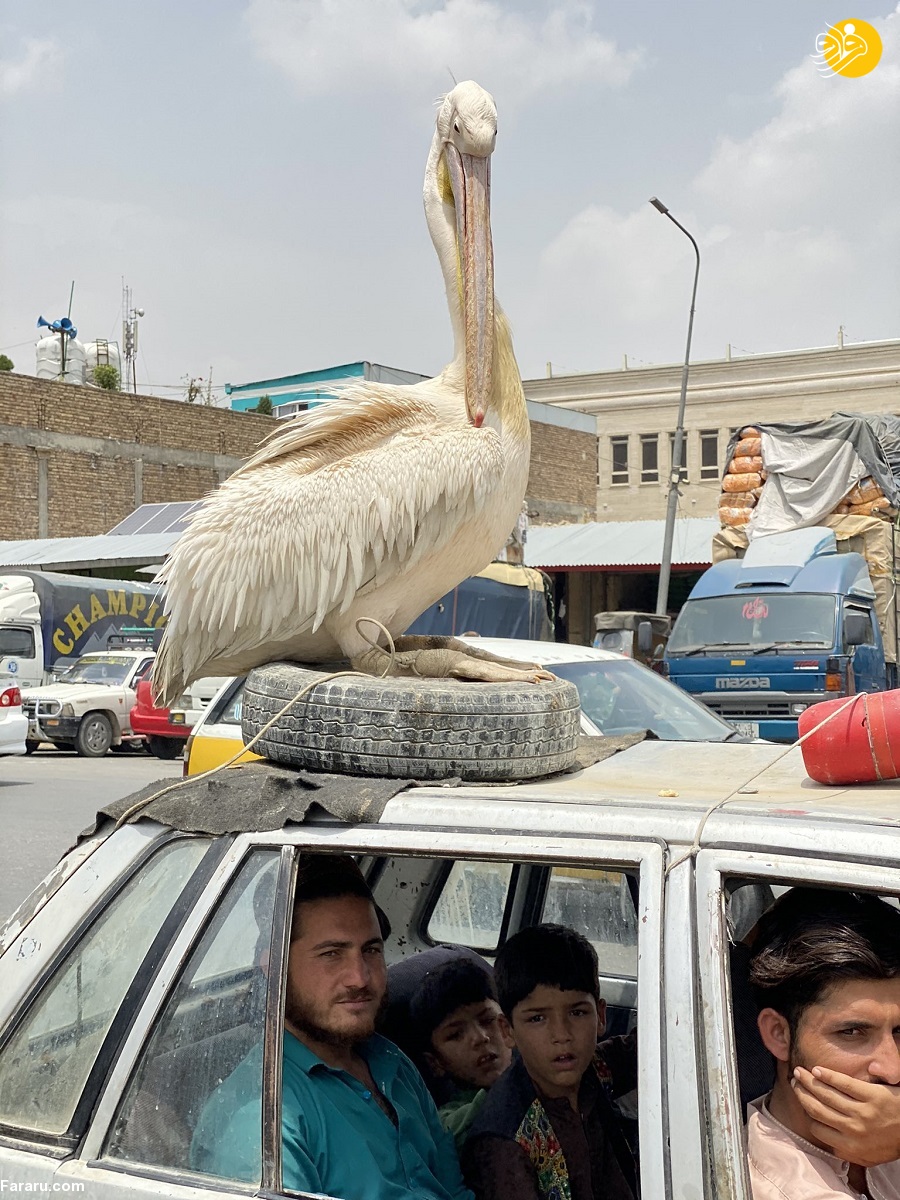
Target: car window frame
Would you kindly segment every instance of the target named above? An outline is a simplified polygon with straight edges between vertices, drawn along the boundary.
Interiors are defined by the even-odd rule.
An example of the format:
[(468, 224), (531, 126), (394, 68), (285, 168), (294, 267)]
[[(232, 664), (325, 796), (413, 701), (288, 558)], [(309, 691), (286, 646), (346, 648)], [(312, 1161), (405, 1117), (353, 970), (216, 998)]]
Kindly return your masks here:
[[(99, 1094), (124, 1037), (143, 1001), (144, 996), (167, 951), (225, 851), (214, 839), (210, 844), (172, 904), (167, 915), (137, 968), (120, 1007), (104, 1036), (65, 1131), (55, 1134), (7, 1123), (0, 1124), (0, 1144), (21, 1148), (25, 1145), (40, 1152), (71, 1153), (84, 1136)], [(148, 861), (167, 846), (179, 841), (198, 840), (198, 835), (173, 831), (169, 835), (157, 839), (145, 848), (98, 898), (72, 928), (27, 988), (3, 1028), (0, 1038), (0, 1055), (27, 1017), (46, 985), (54, 979), (85, 934)]]
[[(246, 854), (260, 848), (282, 847), (283, 863), (300, 852), (346, 853), (379, 858), (392, 856), (582, 866), (607, 866), (636, 873), (640, 885), (639, 931), (639, 1060), (641, 1179), (661, 1182), (665, 1177), (667, 1150), (664, 1144), (661, 1017), (661, 978), (664, 846), (658, 839), (617, 837), (606, 833), (555, 835), (476, 831), (446, 831), (374, 825), (364, 828), (326, 823), (298, 829), (292, 837), (283, 830), (238, 836), (190, 918), (172, 944), (157, 977), (146, 994), (109, 1077), (78, 1155), (60, 1166), (61, 1177), (71, 1171), (87, 1181), (93, 1171), (123, 1172), (136, 1177), (254, 1195), (261, 1189), (221, 1180), (212, 1185), (208, 1178), (139, 1164), (121, 1164), (100, 1157), (119, 1103), (151, 1030), (181, 972)], [(267, 1005), (263, 1086), (263, 1130), (281, 1130), (280, 1056), (278, 1049), (281, 1035), (289, 916), (285, 901), (279, 929), (275, 923), (274, 950), (281, 936), (280, 992), (276, 998), (271, 987)], [(280, 1155), (280, 1147), (262, 1145), (264, 1169)], [(395, 930), (392, 936), (403, 937), (406, 931)], [(271, 1191), (281, 1188), (272, 1178)]]
[(709, 1140), (709, 1161), (718, 1165), (714, 1193), (723, 1200), (752, 1200), (744, 1140), (739, 1134), (745, 1126), (740, 1097), (731, 994), (729, 936), (726, 905), (727, 883), (731, 878), (773, 885), (831, 886), (894, 895), (900, 894), (896, 865), (900, 854), (895, 853), (892, 866), (848, 859), (815, 858), (787, 853), (764, 854), (752, 851), (704, 849), (697, 854), (695, 877), (698, 946), (709, 947), (711, 952), (697, 954), (702, 1018), (698, 1031), (707, 1078), (699, 1082), (708, 1107), (707, 1136)]

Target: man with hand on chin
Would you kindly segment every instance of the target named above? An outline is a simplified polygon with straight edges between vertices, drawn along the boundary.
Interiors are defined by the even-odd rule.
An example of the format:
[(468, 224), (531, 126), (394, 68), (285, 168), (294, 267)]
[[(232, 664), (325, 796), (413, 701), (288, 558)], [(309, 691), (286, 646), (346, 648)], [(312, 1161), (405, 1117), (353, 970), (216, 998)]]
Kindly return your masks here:
[[(811, 1071), (797, 1065), (792, 1082), (795, 1094), (810, 1120), (813, 1137), (830, 1145), (836, 1154), (867, 1167), (874, 1166), (900, 1159), (900, 1086), (866, 1082), (824, 1067), (814, 1066)], [(868, 1064), (868, 1073), (878, 1079), (885, 1074), (877, 1061)]]
[(894, 1092), (900, 1082), (900, 912), (873, 895), (796, 887), (784, 895), (760, 921), (751, 954), (750, 977), (759, 1005), (758, 1027), (762, 1041), (776, 1061), (776, 1083), (770, 1094), (750, 1104), (747, 1133), (749, 1167), (754, 1200), (837, 1200), (844, 1197), (900, 1200), (900, 1161), (895, 1153), (887, 1162), (882, 1155), (898, 1148), (880, 1129), (860, 1129), (859, 1106), (869, 1104), (868, 1118), (878, 1123), (895, 1102)]

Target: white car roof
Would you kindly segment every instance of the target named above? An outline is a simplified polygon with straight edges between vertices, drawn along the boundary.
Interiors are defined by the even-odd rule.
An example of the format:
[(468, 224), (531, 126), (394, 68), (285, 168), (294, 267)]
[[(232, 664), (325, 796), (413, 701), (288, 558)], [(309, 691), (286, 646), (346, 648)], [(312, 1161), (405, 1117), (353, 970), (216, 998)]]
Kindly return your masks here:
[(496, 655), (545, 665), (557, 663), (592, 661), (618, 661), (627, 657), (604, 649), (564, 643), (488, 637), (475, 637), (467, 636), (461, 639)]

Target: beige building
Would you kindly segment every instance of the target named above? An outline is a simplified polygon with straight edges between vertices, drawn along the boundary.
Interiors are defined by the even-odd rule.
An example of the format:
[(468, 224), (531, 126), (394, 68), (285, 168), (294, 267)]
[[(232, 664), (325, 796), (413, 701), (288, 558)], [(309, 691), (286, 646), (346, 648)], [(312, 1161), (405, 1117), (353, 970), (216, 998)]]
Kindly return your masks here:
[[(778, 422), (825, 418), (835, 411), (900, 413), (900, 339), (690, 363), (685, 421), (687, 453), (679, 516), (715, 517), (726, 448), (733, 429), (753, 421)], [(597, 419), (598, 453), (597, 521), (631, 521), (663, 518), (665, 511), (671, 456), (683, 368), (677, 364), (527, 380), (524, 385), (527, 399), (593, 414)]]

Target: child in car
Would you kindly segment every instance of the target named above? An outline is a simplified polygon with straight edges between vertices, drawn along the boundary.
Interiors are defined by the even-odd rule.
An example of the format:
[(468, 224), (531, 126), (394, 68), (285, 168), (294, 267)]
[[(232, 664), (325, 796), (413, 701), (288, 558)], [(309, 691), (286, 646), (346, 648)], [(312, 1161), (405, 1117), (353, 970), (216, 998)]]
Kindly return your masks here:
[(508, 1026), (499, 1004), (489, 963), (473, 952), (461, 948), (439, 947), (390, 968), (389, 975), (392, 1009), (386, 1031), (418, 1065), (436, 1101), (442, 1126), (453, 1134), (459, 1150), (491, 1086), (503, 1075), (510, 1063), (513, 1049)]
[(599, 997), (598, 960), (593, 946), (581, 935), (563, 926), (545, 924), (520, 931), (500, 949), (494, 966), (499, 1005), (508, 1019), (517, 1052), (511, 1067), (491, 1089), (472, 1126), (462, 1154), (464, 1176), (479, 1200), (633, 1200), (637, 1193), (635, 1164), (612, 1100), (636, 1087), (636, 1040), (634, 1034), (597, 1044), (605, 1025), (605, 1002)]

